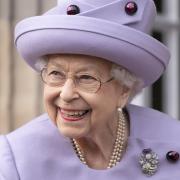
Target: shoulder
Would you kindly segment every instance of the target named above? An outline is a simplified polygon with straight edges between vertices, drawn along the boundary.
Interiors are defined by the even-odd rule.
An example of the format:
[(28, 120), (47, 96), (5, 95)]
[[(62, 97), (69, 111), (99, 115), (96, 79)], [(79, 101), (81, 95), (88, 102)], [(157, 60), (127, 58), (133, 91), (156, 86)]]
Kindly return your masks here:
[[(0, 175), (1, 179), (9, 180), (14, 179), (14, 180), (19, 179), (19, 175), (18, 174), (16, 160), (14, 156), (14, 151), (19, 148), (18, 143), (16, 142), (20, 141), (30, 134), (36, 131), (37, 131), (37, 125), (42, 124), (43, 121), (45, 121), (45, 115), (35, 119), (26, 125), (25, 125), (17, 130), (7, 135), (1, 135), (0, 138)], [(35, 125), (36, 123), (36, 127)]]
[[(43, 166), (39, 164), (42, 161), (48, 161), (48, 159), (53, 159), (51, 156), (58, 153), (57, 152), (62, 145), (64, 139), (65, 142), (67, 140), (61, 136), (55, 125), (51, 122), (46, 114), (34, 119), (25, 125), (14, 131), (6, 135), (0, 137), (0, 177), (2, 176), (6, 180), (18, 180), (24, 172), (29, 178), (34, 170), (35, 174), (36, 172), (37, 166)], [(31, 166), (31, 172), (27, 171)]]
[(18, 147), (20, 151), (26, 152), (23, 150), (27, 148), (28, 148), (28, 152), (31, 147), (33, 151), (34, 150), (36, 149), (36, 150), (41, 147), (41, 148), (46, 145), (46, 146), (50, 146), (55, 144), (59, 144), (57, 143), (68, 140), (60, 134), (57, 128), (53, 122), (50, 119), (47, 114), (44, 114), (32, 120), (28, 123), (14, 131), (7, 135), (6, 136), (8, 141), (12, 148), (16, 150), (17, 148)]
[(11, 149), (8, 141), (6, 137), (7, 136), (0, 136), (0, 179), (5, 180), (9, 180), (13, 179), (16, 180), (20, 179), (18, 177), (18, 172), (17, 172), (15, 163)]
[(132, 136), (149, 139), (155, 140), (166, 141), (174, 141), (176, 142), (180, 136), (180, 122), (166, 114), (150, 108), (142, 107), (133, 105), (129, 105), (127, 108), (130, 117), (131, 125)]
[(16, 141), (20, 140), (22, 143), (22, 140), (33, 139), (33, 137), (37, 137), (37, 134), (42, 134), (49, 135), (51, 131), (57, 131), (57, 130), (54, 124), (52, 123), (47, 114), (44, 114), (40, 116), (33, 119), (28, 123), (19, 128), (12, 132), (7, 135), (8, 140), (11, 141), (16, 140)]

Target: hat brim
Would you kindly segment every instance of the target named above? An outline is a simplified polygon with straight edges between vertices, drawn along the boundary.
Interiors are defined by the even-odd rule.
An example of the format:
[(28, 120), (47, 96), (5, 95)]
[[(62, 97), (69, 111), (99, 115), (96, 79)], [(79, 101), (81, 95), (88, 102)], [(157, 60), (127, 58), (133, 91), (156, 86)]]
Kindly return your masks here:
[(49, 54), (81, 54), (100, 57), (120, 65), (127, 69), (138, 77), (144, 80), (144, 86), (148, 86), (157, 80), (164, 71), (168, 63), (170, 56), (168, 49), (163, 44), (146, 34), (126, 26), (110, 22), (105, 20), (101, 20), (89, 17), (78, 16), (54, 15), (49, 15), (47, 16), (38, 16), (26, 19), (22, 21), (16, 26), (15, 35), (15, 43), (19, 52), (25, 60), (33, 69), (37, 70), (35, 66), (38, 59), (43, 56)]

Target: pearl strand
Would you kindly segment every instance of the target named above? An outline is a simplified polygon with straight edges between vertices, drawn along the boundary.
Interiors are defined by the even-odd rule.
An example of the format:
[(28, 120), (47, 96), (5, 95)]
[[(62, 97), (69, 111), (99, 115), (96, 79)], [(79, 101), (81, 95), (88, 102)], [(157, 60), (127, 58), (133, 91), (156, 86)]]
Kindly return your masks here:
[[(107, 169), (116, 166), (116, 165), (120, 160), (122, 156), (122, 154), (125, 144), (125, 139), (126, 123), (126, 119), (127, 119), (125, 115), (122, 110), (123, 109), (118, 109), (119, 118), (117, 128), (116, 140), (115, 141), (113, 150), (108, 164)], [(81, 150), (79, 145), (78, 144), (75, 139), (72, 139), (71, 138), (74, 149), (75, 150), (78, 157), (83, 164), (87, 165), (87, 163), (85, 159), (84, 155)]]

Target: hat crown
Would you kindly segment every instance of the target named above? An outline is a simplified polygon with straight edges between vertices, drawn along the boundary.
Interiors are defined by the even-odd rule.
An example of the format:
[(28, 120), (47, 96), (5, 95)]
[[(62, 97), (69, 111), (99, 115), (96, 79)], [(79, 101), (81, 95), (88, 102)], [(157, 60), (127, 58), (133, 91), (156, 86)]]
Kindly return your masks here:
[[(66, 15), (67, 13), (67, 7), (71, 5), (77, 5), (80, 9), (80, 13), (76, 15), (90, 17), (103, 20), (110, 21), (110, 22), (128, 26), (143, 32), (148, 33), (150, 32), (153, 26), (156, 14), (156, 8), (153, 0), (58, 0), (58, 13), (60, 13), (60, 15)], [(126, 12), (125, 8), (128, 3), (135, 3), (137, 6), (137, 12), (131, 15)]]
[(58, 0), (58, 5), (41, 16), (37, 16), (25, 19), (18, 23), (15, 30), (15, 43), (18, 50), (22, 56), (31, 67), (38, 71), (41, 69), (37, 65), (41, 58), (48, 54), (80, 54), (98, 57), (105, 59), (122, 66), (144, 81), (144, 86), (150, 85), (159, 78), (164, 71), (169, 61), (170, 55), (166, 47), (155, 39), (146, 34), (152, 27), (156, 13), (156, 9), (153, 0), (71, 0)]
[[(112, 3), (114, 1), (112, 0), (79, 0), (79, 2), (86, 4), (97, 6), (102, 6), (106, 4)], [(58, 0), (58, 5), (60, 5), (65, 1), (69, 1), (67, 0)]]

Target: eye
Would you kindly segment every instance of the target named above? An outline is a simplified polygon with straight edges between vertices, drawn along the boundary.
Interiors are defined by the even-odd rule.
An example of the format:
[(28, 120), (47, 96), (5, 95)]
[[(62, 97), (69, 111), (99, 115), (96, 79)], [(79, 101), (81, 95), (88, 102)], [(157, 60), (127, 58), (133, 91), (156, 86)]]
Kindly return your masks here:
[(60, 71), (54, 71), (56, 70), (48, 72), (48, 76), (49, 78), (53, 78), (64, 79), (65, 77), (64, 73)]
[(78, 78), (79, 82), (82, 83), (93, 83), (98, 81), (96, 78), (90, 75), (85, 74), (83, 75), (79, 75)]
[(78, 78), (83, 79), (92, 79), (96, 80), (97, 79), (92, 76), (88, 75), (80, 75), (80, 77)]

